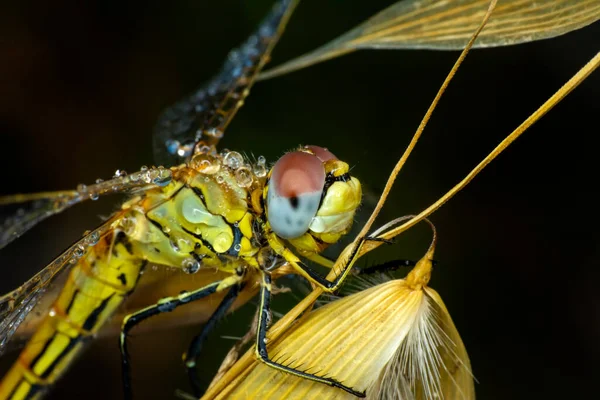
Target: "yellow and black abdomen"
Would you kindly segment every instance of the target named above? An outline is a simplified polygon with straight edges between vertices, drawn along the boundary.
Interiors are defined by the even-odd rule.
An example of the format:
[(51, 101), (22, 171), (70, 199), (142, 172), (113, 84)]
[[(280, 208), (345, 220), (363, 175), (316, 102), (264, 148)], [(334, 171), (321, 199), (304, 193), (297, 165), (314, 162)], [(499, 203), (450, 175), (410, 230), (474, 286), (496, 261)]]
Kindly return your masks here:
[(145, 262), (142, 258), (134, 254), (134, 248), (128, 237), (122, 231), (114, 230), (105, 236), (80, 259), (70, 272), (67, 282), (50, 310), (28, 343), (11, 369), (5, 376), (0, 384), (0, 399), (33, 399), (42, 397), (47, 388), (61, 376), (85, 344), (87, 338), (96, 333), (121, 304), (129, 292), (134, 288)]

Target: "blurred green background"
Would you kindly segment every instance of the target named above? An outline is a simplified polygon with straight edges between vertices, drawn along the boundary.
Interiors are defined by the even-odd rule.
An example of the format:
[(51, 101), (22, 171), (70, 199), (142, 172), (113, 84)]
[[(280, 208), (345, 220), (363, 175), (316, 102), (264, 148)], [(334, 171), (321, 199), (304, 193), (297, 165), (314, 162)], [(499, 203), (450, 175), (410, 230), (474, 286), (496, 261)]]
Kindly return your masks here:
[[(580, 398), (596, 391), (600, 350), (599, 242), (596, 185), (600, 73), (596, 73), (488, 168), (471, 185), (431, 217), (439, 233), (438, 263), (431, 285), (442, 295), (470, 354), (479, 399)], [(0, 6), (0, 145), (1, 194), (56, 190), (111, 177), (116, 169), (134, 170), (153, 162), (151, 132), (156, 116), (165, 107), (192, 91), (216, 72), (229, 49), (244, 40), (268, 10), (272, 1), (152, 1), (70, 1), (5, 3)], [(258, 83), (228, 130), (222, 146), (276, 160), (283, 152), (303, 143), (325, 146), (353, 166), (352, 173), (361, 180), (370, 200), (375, 199), (458, 53), (421, 51), (363, 51), (276, 79)], [(598, 51), (599, 24), (556, 39), (499, 49), (472, 51), (434, 114), (422, 140), (395, 187), (380, 222), (424, 209), (466, 174), (487, 153)], [(117, 206), (117, 198), (79, 206), (39, 226), (0, 253), (0, 288), (3, 293), (19, 285)], [(135, 394), (140, 398), (172, 398), (174, 389), (189, 389), (179, 358), (198, 329), (197, 325), (136, 335), (131, 341)], [(389, 4), (392, 0), (360, 1), (326, 0), (301, 2), (274, 54), (272, 66), (332, 39)], [(119, 355), (115, 337), (96, 341), (50, 395), (51, 399), (121, 398)], [(210, 339), (200, 367), (206, 382), (233, 341), (218, 336), (242, 336), (254, 311), (250, 307), (232, 315)], [(418, 258), (429, 245), (429, 232), (423, 226), (405, 234), (396, 244), (369, 257), (369, 262), (399, 258)], [(0, 373), (7, 369), (17, 352), (0, 359)], [(284, 312), (290, 300), (276, 300), (275, 309)]]

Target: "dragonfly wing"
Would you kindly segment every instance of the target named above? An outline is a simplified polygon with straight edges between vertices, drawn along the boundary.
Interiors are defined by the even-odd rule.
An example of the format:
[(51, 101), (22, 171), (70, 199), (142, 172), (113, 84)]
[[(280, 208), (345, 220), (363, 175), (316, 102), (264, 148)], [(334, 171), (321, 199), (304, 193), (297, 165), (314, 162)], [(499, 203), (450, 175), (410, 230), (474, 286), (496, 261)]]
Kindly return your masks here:
[(143, 190), (155, 186), (163, 186), (171, 181), (171, 171), (163, 168), (151, 168), (128, 175), (117, 177), (88, 186), (80, 185), (76, 191), (66, 191), (0, 196), (0, 207), (15, 205), (20, 206), (16, 212), (0, 217), (0, 250), (4, 247), (36, 225), (50, 216), (60, 213), (73, 205), (88, 199), (95, 199), (106, 194), (129, 193), (134, 193), (139, 190)]
[(108, 232), (112, 229), (112, 225), (119, 218), (115, 216), (104, 223), (98, 228), (86, 235), (70, 247), (42, 270), (18, 288), (0, 297), (0, 356), (6, 349), (8, 343), (15, 332), (46, 291), (51, 284), (60, 273), (75, 265), (78, 259), (84, 256), (88, 248), (92, 247)]
[(29, 194), (19, 194), (0, 197), (0, 206), (5, 206), (15, 204), (19, 204), (19, 209), (11, 215), (5, 216), (0, 221), (0, 250), (4, 247), (40, 222), (52, 215), (59, 213), (77, 202), (81, 201), (76, 191), (65, 191), (63, 192), (53, 192)]
[(206, 84), (191, 95), (167, 109), (159, 118), (154, 130), (154, 147), (156, 162), (165, 165), (177, 165), (183, 162), (188, 162), (195, 151), (202, 150), (206, 146), (213, 150), (223, 135), (227, 126), (243, 103), (257, 75), (266, 63), (272, 50), (282, 33), (298, 0), (280, 0), (264, 20), (255, 33), (248, 38), (240, 47), (231, 51), (220, 71)]
[[(324, 46), (267, 71), (261, 74), (259, 79), (267, 79), (297, 70), (361, 49), (405, 49), (462, 50), (481, 21), (491, 0), (402, 0), (385, 9)], [(600, 3), (596, 0), (539, 0), (535, 1), (503, 0), (496, 7), (488, 23), (475, 42), (474, 47), (497, 47), (529, 42), (558, 36), (586, 26), (600, 19)]]

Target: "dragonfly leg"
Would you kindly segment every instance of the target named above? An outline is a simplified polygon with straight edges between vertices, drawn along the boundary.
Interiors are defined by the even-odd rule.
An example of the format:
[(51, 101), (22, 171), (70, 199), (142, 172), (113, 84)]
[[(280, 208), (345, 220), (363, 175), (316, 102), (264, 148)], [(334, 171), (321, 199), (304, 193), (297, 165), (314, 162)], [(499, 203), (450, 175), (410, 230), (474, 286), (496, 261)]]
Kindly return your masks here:
[(382, 241), (377, 238), (364, 237), (359, 239), (349, 255), (345, 260), (342, 266), (338, 270), (337, 276), (332, 282), (321, 275), (302, 262), (296, 255), (287, 248), (278, 243), (276, 239), (268, 236), (269, 242), (273, 248), (303, 276), (318, 286), (323, 290), (330, 293), (336, 292), (343, 283), (351, 271), (354, 264), (358, 258), (361, 248), (365, 242), (372, 241)]
[(180, 306), (203, 298), (215, 293), (220, 292), (238, 284), (243, 279), (243, 274), (236, 274), (193, 291), (185, 292), (173, 297), (167, 297), (160, 300), (155, 304), (128, 315), (123, 319), (119, 341), (122, 361), (122, 373), (124, 396), (127, 400), (133, 397), (131, 385), (131, 369), (127, 341), (128, 332), (134, 327), (143, 321), (153, 316), (163, 313), (172, 311)]
[(183, 361), (189, 377), (190, 383), (196, 397), (201, 397), (201, 387), (197, 372), (197, 359), (201, 351), (204, 342), (210, 333), (217, 325), (230, 308), (238, 296), (239, 292), (243, 289), (244, 282), (232, 286), (209, 319), (204, 325), (200, 333), (192, 339), (187, 352), (183, 354)]
[(354, 270), (357, 275), (377, 273), (387, 272), (391, 272), (403, 267), (414, 267), (417, 263), (417, 261), (404, 259), (394, 260), (385, 262), (380, 264), (362, 267), (356, 267)]
[(270, 359), (267, 350), (267, 340), (266, 336), (270, 314), (271, 282), (271, 276), (267, 273), (263, 273), (262, 277), (260, 297), (259, 320), (255, 349), (256, 355), (259, 360), (271, 367), (286, 373), (341, 389), (353, 395), (361, 398), (365, 397), (365, 393), (357, 391), (332, 378), (323, 377), (293, 368), (276, 362)]

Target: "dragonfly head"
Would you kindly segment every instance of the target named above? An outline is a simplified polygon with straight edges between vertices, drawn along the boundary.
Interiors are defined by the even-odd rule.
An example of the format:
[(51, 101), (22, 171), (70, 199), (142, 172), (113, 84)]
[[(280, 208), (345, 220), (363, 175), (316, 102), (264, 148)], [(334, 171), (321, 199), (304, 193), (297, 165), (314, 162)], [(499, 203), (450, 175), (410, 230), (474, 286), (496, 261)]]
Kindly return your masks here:
[(349, 166), (326, 149), (318, 146), (304, 146), (281, 157), (270, 171), (268, 183), (265, 188), (264, 197), (266, 205), (267, 219), (273, 232), (280, 237), (289, 241), (301, 252), (319, 252), (329, 244), (337, 242), (339, 238), (350, 230), (356, 210), (360, 204), (362, 192), (359, 180), (349, 175)]

